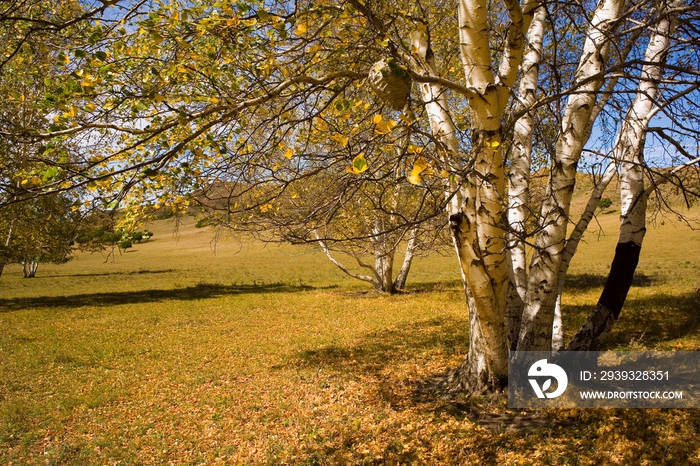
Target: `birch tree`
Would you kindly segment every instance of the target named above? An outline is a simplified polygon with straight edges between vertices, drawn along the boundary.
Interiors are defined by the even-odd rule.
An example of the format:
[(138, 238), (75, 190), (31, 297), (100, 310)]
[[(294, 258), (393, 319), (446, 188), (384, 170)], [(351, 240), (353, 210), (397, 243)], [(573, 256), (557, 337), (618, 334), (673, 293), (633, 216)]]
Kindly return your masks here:
[[(98, 43), (75, 54), (64, 66), (76, 85), (54, 97), (60, 108), (53, 129), (26, 135), (35, 140), (84, 135), (99, 151), (86, 149), (82, 161), (62, 165), (63, 179), (41, 184), (44, 192), (85, 185), (96, 198), (136, 196), (126, 214), (140, 215), (148, 202), (187, 208), (187, 195), (213, 182), (241, 184), (227, 197), (241, 221), (263, 210), (274, 213), (292, 195), (291, 183), (321, 178), (329, 166), (349, 168), (345, 180), (408, 182), (415, 173), (432, 182), (420, 184), (424, 192), (438, 193), (444, 207), (463, 279), (469, 319), (470, 346), (464, 363), (445, 380), (446, 388), (476, 393), (501, 389), (507, 380), (508, 351), (550, 350), (559, 279), (564, 261), (571, 202), (579, 163), (601, 112), (620, 88), (618, 79), (654, 82), (649, 68), (637, 79), (632, 72), (639, 39), (663, 28), (663, 18), (645, 2), (602, 0), (588, 9), (588, 4), (557, 5), (530, 0), (490, 3), (483, 0), (459, 0), (442, 4), (401, 1), (396, 6), (350, 0), (343, 2), (252, 3), (223, 1), (213, 4), (161, 2), (156, 9), (132, 22), (109, 47)], [(533, 136), (543, 112), (556, 126), (550, 146), (546, 146), (546, 188), (537, 212), (532, 209)], [(631, 191), (639, 193), (637, 169), (643, 140), (635, 110), (621, 140), (628, 147), (618, 156)], [(399, 101), (369, 82), (375, 66), (385, 67), (384, 79), (409, 78), (413, 85)], [(624, 243), (640, 241), (637, 193), (626, 200), (626, 216), (637, 236), (624, 234)], [(696, 88), (679, 80), (664, 83), (666, 92), (696, 103)], [(570, 33), (564, 38), (555, 35), (557, 13), (568, 13)], [(696, 9), (676, 8), (676, 14), (697, 25)], [(660, 65), (661, 54), (642, 58), (643, 66)], [(697, 51), (697, 40), (685, 39), (683, 46)], [(696, 63), (684, 60), (681, 66), (697, 73)], [(529, 265), (523, 252), (528, 244), (532, 249)], [(557, 86), (543, 85), (545, 69), (549, 80)], [(698, 135), (686, 124), (688, 139)], [(354, 166), (361, 159), (370, 169)], [(650, 86), (638, 94), (654, 92)]]
[[(598, 349), (610, 330), (614, 321), (618, 319), (632, 282), (635, 270), (637, 266), (646, 229), (647, 198), (649, 193), (645, 187), (644, 145), (650, 121), (661, 107), (658, 102), (659, 84), (663, 77), (663, 69), (671, 44), (676, 22), (674, 10), (680, 6), (680, 2), (672, 1), (659, 3), (660, 21), (654, 26), (647, 47), (641, 72), (638, 90), (620, 126), (612, 157), (620, 166), (620, 228), (618, 241), (608, 278), (597, 305), (569, 345), (568, 350), (581, 350)], [(595, 202), (598, 193), (610, 179), (607, 172), (591, 198), (591, 202)], [(585, 212), (581, 222), (590, 216)], [(577, 232), (582, 229), (577, 224)]]

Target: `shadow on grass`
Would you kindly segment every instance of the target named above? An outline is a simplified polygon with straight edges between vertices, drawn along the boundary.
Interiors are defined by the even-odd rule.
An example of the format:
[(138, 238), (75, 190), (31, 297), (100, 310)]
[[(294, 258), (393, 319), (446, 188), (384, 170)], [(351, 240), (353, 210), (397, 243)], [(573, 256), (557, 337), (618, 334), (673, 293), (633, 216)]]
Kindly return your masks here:
[[(586, 274), (568, 274), (566, 279), (565, 288), (566, 291), (585, 291), (604, 287), (607, 279), (607, 275)], [(654, 284), (663, 283), (664, 277), (658, 274), (648, 275), (641, 273), (636, 273), (634, 276), (632, 286), (641, 287), (648, 287)]]
[[(700, 345), (700, 289), (696, 291), (682, 294), (658, 294), (651, 296), (639, 298), (632, 298), (628, 297), (618, 320), (613, 327), (611, 336), (607, 343), (606, 349), (625, 348), (633, 344), (647, 346), (680, 339), (694, 334), (698, 334), (696, 345)], [(565, 306), (563, 310), (564, 318), (571, 335), (582, 325), (591, 310), (590, 306), (580, 306)]]
[[(482, 425), (499, 430), (505, 425), (516, 429), (541, 427), (551, 422), (549, 415), (542, 416), (530, 414), (524, 418), (511, 414), (490, 414), (488, 405), (504, 405), (503, 395), (491, 397), (471, 399), (467, 397), (448, 395), (437, 390), (426, 392), (425, 386), (435, 386), (434, 381), (445, 376), (452, 367), (446, 367), (444, 371), (419, 380), (394, 380), (390, 367), (431, 358), (434, 354), (465, 355), (468, 349), (467, 320), (436, 318), (410, 323), (394, 328), (366, 334), (360, 342), (351, 346), (335, 344), (304, 351), (297, 355), (297, 364), (301, 366), (328, 369), (342, 373), (373, 376), (377, 378), (377, 395), (396, 409), (414, 404), (432, 405), (431, 410), (459, 418), (468, 418)], [(697, 308), (700, 301), (700, 291), (675, 295), (661, 294), (648, 297), (628, 300), (621, 318), (615, 325), (609, 349), (624, 348), (630, 340), (641, 339), (642, 344), (670, 341), (700, 332), (700, 313)], [(568, 325), (572, 332), (584, 321), (591, 309), (588, 305), (565, 308)], [(569, 420), (557, 420), (555, 424), (566, 425)]]
[(36, 280), (47, 279), (53, 279), (57, 277), (89, 277), (112, 276), (123, 275), (162, 274), (166, 273), (177, 272), (177, 269), (161, 269), (155, 270), (141, 269), (143, 270), (131, 271), (117, 271), (93, 273), (87, 273), (65, 274), (39, 275), (33, 278)]
[(154, 302), (169, 300), (196, 300), (243, 294), (287, 293), (322, 289), (335, 288), (335, 286), (319, 288), (306, 285), (273, 284), (233, 285), (213, 284), (201, 283), (190, 287), (162, 290), (163, 289), (104, 293), (97, 293), (66, 296), (48, 296), (24, 298), (6, 299), (0, 300), (0, 312), (8, 312), (37, 307), (59, 307), (70, 308), (88, 306), (105, 306)]
[(300, 366), (324, 367), (343, 372), (353, 372), (367, 374), (378, 374), (388, 365), (408, 361), (427, 351), (438, 350), (448, 354), (460, 354), (466, 352), (467, 344), (467, 319), (450, 320), (443, 318), (433, 318), (403, 325), (393, 328), (367, 334), (362, 342), (354, 346), (329, 345), (314, 349), (306, 350), (297, 355)]
[[(329, 345), (304, 351), (296, 356), (302, 366), (326, 367), (337, 370), (364, 373), (380, 373), (386, 366), (412, 360), (429, 350), (450, 354), (465, 354), (468, 346), (467, 322), (466, 318), (452, 320), (437, 318), (409, 323), (393, 328), (366, 334), (361, 342), (353, 346)], [(674, 340), (700, 330), (700, 290), (688, 293), (675, 295), (661, 294), (640, 298), (629, 298), (613, 330), (617, 337), (611, 347), (627, 344), (630, 339), (643, 333), (647, 336), (643, 342), (658, 342)], [(564, 306), (565, 324), (572, 333), (583, 323), (591, 310), (592, 306)]]
[(461, 280), (442, 280), (440, 281), (432, 281), (410, 282), (405, 291), (407, 293), (421, 293), (451, 290), (455, 290), (463, 293), (463, 285)]

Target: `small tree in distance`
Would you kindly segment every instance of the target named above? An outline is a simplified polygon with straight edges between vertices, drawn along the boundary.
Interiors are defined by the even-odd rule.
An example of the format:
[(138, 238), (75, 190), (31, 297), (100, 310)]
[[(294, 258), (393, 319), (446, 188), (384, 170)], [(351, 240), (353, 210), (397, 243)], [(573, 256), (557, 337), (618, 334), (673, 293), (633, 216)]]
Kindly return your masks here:
[(611, 199), (606, 197), (599, 200), (598, 207), (599, 207), (601, 211), (603, 211), (608, 208), (612, 205), (612, 201)]
[(1, 249), (2, 261), (0, 265), (0, 274), (5, 263), (17, 263), (22, 264), (24, 278), (34, 278), (40, 263), (52, 263), (59, 264), (67, 262), (71, 257), (71, 247), (76, 229), (80, 219), (78, 214), (71, 209), (72, 200), (63, 195), (54, 195), (41, 197), (17, 203), (5, 208), (0, 211), (0, 227), (4, 240), (4, 245)]

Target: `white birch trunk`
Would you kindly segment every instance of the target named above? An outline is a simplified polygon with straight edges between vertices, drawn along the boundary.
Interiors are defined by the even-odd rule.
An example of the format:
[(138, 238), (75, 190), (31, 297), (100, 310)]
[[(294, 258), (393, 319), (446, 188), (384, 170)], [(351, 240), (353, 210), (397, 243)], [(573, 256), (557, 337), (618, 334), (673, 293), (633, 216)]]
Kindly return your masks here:
[(606, 168), (605, 172), (592, 191), (585, 209), (566, 243), (566, 246), (563, 252), (558, 275), (557, 284), (557, 290), (553, 322), (552, 339), (552, 351), (558, 351), (564, 347), (563, 321), (561, 307), (561, 301), (569, 265), (588, 226), (593, 217), (605, 190), (617, 172), (617, 163), (613, 160)]
[(393, 284), (394, 290), (401, 290), (405, 289), (406, 282), (417, 247), (418, 243), (417, 240), (418, 232), (418, 228), (415, 227), (410, 230), (409, 237), (402, 266)]
[(547, 194), (541, 209), (539, 222), (540, 232), (536, 237), (535, 250), (529, 271), (527, 300), (524, 311), (518, 345), (518, 351), (550, 351), (558, 271), (565, 243), (570, 204), (575, 182), (577, 164), (584, 146), (590, 135), (590, 117), (595, 107), (597, 92), (602, 88), (604, 65), (609, 54), (611, 33), (624, 5), (624, 0), (601, 0), (593, 15), (575, 77), (578, 92), (570, 96), (566, 106), (551, 168)]
[(509, 293), (506, 300), (505, 318), (509, 349), (514, 350), (518, 339), (522, 312), (526, 297), (527, 289), (526, 250), (525, 245), (526, 223), (531, 213), (528, 205), (530, 196), (529, 190), (534, 119), (532, 112), (526, 110), (534, 108), (539, 74), (538, 68), (541, 57), (545, 26), (546, 10), (541, 5), (535, 12), (528, 33), (528, 44), (521, 67), (521, 79), (518, 93), (519, 101), (515, 111), (527, 111), (515, 122), (513, 134), (513, 146), (511, 151), (510, 170), (508, 176), (508, 219), (510, 231), (508, 235), (508, 249), (511, 272)]
[(23, 278), (34, 278), (39, 265), (38, 261), (36, 261), (31, 259), (27, 259), (22, 262), (23, 270)]
[[(482, 391), (493, 385), (500, 385), (502, 381), (494, 379), (503, 379), (508, 362), (499, 353), (500, 348), (496, 345), (496, 352), (492, 351), (483, 334), (478, 309), (479, 304), (474, 300), (469, 279), (469, 268), (467, 259), (460, 246), (466, 241), (462, 232), (462, 211), (466, 198), (459, 162), (460, 152), (456, 136), (457, 130), (448, 111), (448, 105), (445, 89), (439, 85), (428, 83), (419, 84), (432, 132), (443, 145), (446, 153), (441, 160), (448, 172), (459, 174), (454, 182), (446, 181), (445, 195), (448, 200), (447, 209), (453, 232), (452, 237), (460, 264), (460, 270), (465, 291), (467, 308), (469, 313), (469, 326), (470, 342), (469, 351), (462, 365), (451, 374), (446, 383), (448, 390), (476, 392)], [(416, 30), (411, 44), (420, 60), (419, 65), (431, 74), (435, 73), (434, 61), (427, 34)]]
[(524, 11), (516, 1), (505, 1), (511, 20), (505, 47), (504, 55), (496, 76), (492, 65), (487, 17), (487, 2), (482, 0), (459, 0), (459, 25), (460, 51), (467, 85), (473, 133), (471, 158), (474, 168), (462, 182), (465, 195), (457, 213), (450, 213), (450, 223), (463, 277), (468, 287), (468, 302), (473, 303), (474, 309), (470, 314), (470, 350), (466, 360), (455, 375), (462, 388), (475, 392), (502, 387), (507, 379), (508, 345), (505, 329), (505, 308), (509, 279), (509, 265), (506, 252), (505, 205), (505, 166), (501, 142), (501, 119), (522, 58), (524, 35), (531, 21), (535, 2), (525, 3)]
[[(644, 161), (643, 152), (649, 122), (655, 106), (658, 93), (658, 83), (662, 77), (662, 67), (669, 50), (674, 27), (674, 20), (670, 16), (659, 21), (649, 41), (645, 54), (645, 64), (642, 69), (638, 91), (621, 125), (614, 150), (614, 157), (620, 161), (620, 230), (615, 254), (605, 286), (597, 305), (568, 347), (569, 350), (595, 350), (601, 346), (615, 321), (619, 316), (634, 276), (646, 230), (645, 223), (647, 203), (647, 195), (644, 184)], [(668, 10), (679, 4), (675, 1), (665, 5), (661, 10), (662, 15)]]
[[(617, 172), (619, 160), (614, 160), (608, 165), (601, 179), (594, 188), (584, 211), (566, 243), (561, 262), (557, 282), (557, 288), (552, 331), (552, 351), (558, 351), (564, 348), (564, 339), (563, 320), (561, 304), (566, 277), (571, 260), (576, 253), (579, 242), (593, 217), (602, 195)], [(589, 127), (586, 131), (591, 131), (598, 116), (610, 99), (621, 76), (618, 75), (609, 80), (605, 86), (589, 118)], [(637, 39), (642, 35), (641, 28), (628, 42), (621, 54), (622, 57), (627, 57), (633, 49)]]
[(380, 278), (379, 282), (375, 287), (377, 291), (392, 293), (394, 292), (393, 267), (394, 251), (385, 251), (378, 248), (375, 252), (375, 269)]

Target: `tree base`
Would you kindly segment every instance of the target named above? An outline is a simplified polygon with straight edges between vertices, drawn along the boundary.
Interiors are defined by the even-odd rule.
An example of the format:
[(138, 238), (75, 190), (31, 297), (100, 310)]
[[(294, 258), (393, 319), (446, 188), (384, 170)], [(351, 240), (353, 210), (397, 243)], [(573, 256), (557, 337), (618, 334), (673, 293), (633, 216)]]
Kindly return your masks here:
[(576, 334), (566, 349), (568, 351), (596, 351), (600, 349), (607, 338), (615, 321), (615, 317), (612, 310), (611, 310), (599, 302), (593, 311), (591, 312), (586, 321)]
[(444, 395), (450, 395), (463, 394), (469, 396), (476, 396), (483, 395), (487, 393), (498, 393), (504, 391), (507, 387), (507, 376), (501, 377), (494, 376), (485, 363), (485, 360), (478, 358), (473, 358), (470, 353), (465, 359), (460, 366), (454, 369), (432, 377), (425, 382), (421, 388), (421, 391), (428, 391), (441, 393)]

